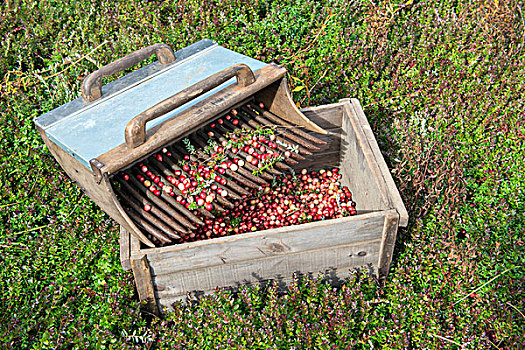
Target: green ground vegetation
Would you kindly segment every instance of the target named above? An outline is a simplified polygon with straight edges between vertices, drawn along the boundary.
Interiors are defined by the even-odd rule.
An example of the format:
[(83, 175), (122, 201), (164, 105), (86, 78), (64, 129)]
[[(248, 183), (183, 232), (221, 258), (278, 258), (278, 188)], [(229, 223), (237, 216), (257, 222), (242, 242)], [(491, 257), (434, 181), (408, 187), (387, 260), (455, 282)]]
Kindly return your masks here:
[[(452, 1), (448, 0), (364, 1), (247, 1), (239, 0), (191, 1), (17, 1), (13, 0), (0, 3), (0, 343), (2, 348), (150, 348), (213, 349), (217, 348), (486, 349), (524, 347), (525, 317), (525, 122), (524, 109), (525, 57), (525, 5), (517, 0)], [(117, 225), (70, 181), (43, 144), (32, 119), (78, 97), (82, 78), (92, 71), (135, 50), (160, 41), (179, 49), (206, 37), (226, 47), (264, 61), (274, 61), (286, 67), (294, 100), (302, 107), (334, 102), (347, 97), (359, 98), (412, 219), (407, 229), (400, 230), (388, 284), (382, 289), (364, 275), (356, 275), (336, 290), (321, 280), (307, 279), (294, 281), (285, 296), (277, 294), (277, 286), (241, 290), (237, 296), (222, 291), (192, 306), (178, 305), (164, 320), (149, 319), (141, 313), (134, 290), (132, 274), (120, 269)]]

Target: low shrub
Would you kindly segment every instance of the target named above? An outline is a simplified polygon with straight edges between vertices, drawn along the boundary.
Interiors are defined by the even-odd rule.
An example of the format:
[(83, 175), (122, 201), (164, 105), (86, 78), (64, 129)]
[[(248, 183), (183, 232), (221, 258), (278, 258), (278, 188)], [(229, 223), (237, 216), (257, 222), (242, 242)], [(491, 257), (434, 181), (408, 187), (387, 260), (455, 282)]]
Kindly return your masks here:
[[(7, 1), (0, 4), (0, 111), (0, 196), (0, 342), (9, 348), (356, 348), (444, 348), (463, 349), (518, 348), (524, 345), (525, 316), (524, 219), (525, 204), (524, 45), (523, 8), (517, 0), (486, 2), (422, 1), (240, 1), (143, 1), (115, 2), (102, 0), (95, 2), (66, 1), (62, 2)], [(79, 96), (81, 79), (97, 68), (146, 45), (164, 41), (178, 49), (207, 37), (226, 47), (267, 62), (276, 61), (287, 68), (290, 88), (299, 107), (328, 103), (347, 97), (359, 97), (411, 216), (410, 226), (399, 233), (387, 287), (380, 289), (366, 276), (356, 275), (338, 289), (312, 278), (296, 279), (285, 295), (278, 294), (276, 286), (245, 288), (236, 296), (222, 290), (189, 307), (177, 304), (164, 320), (149, 319), (140, 313), (131, 273), (121, 271), (118, 255), (118, 227), (71, 182), (45, 148), (32, 119)]]

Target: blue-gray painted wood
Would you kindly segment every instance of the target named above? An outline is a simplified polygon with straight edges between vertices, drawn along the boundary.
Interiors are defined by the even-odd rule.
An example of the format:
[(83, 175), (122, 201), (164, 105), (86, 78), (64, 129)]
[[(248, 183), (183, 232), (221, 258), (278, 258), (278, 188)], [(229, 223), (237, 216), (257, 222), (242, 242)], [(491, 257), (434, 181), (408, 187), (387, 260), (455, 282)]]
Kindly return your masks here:
[[(209, 40), (204, 40), (175, 53), (176, 61), (169, 65), (163, 66), (156, 62), (134, 72), (103, 87), (103, 97), (86, 105), (80, 98), (37, 118), (34, 122), (43, 130), (50, 139), (90, 169), (89, 161), (124, 143), (124, 131), (127, 124), (132, 118), (150, 107), (184, 89), (234, 64), (246, 63), (254, 72), (267, 64), (224, 48)], [(236, 81), (234, 77), (227, 82), (194, 100), (147, 124), (148, 129), (170, 118)]]

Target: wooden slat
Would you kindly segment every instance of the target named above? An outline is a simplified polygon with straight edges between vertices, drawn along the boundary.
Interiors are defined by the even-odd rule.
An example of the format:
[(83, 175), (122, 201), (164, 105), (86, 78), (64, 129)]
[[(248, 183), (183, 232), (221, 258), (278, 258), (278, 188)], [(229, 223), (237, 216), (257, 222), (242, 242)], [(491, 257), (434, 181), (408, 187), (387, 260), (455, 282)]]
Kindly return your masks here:
[(145, 255), (141, 256), (143, 257), (137, 258), (132, 258), (130, 261), (133, 272), (137, 290), (139, 297), (140, 301), (146, 301), (145, 310), (153, 314), (157, 315), (159, 314), (159, 310), (155, 296), (152, 278), (149, 265)]
[(317, 125), (325, 129), (330, 129), (340, 127), (342, 126), (343, 107), (343, 103), (336, 103), (315, 107), (310, 107), (301, 109), (304, 115)]
[(192, 243), (177, 247), (156, 248), (157, 254), (148, 249), (148, 258), (154, 276), (198, 268), (278, 255), (284, 255), (297, 252), (359, 242), (381, 238), (385, 212), (376, 212), (363, 215), (317, 222), (239, 235)]
[(387, 201), (386, 186), (364, 134), (360, 129), (351, 105), (347, 101), (344, 105), (345, 113), (342, 122), (343, 133), (341, 147), (341, 160), (340, 164), (344, 182), (350, 184), (350, 189), (353, 195), (353, 199), (357, 204), (357, 208), (361, 210), (385, 210), (389, 208), (389, 204)]
[(124, 271), (128, 271), (131, 269), (130, 256), (131, 255), (130, 250), (130, 233), (121, 226), (120, 227), (120, 259), (121, 265)]
[(130, 259), (132, 256), (136, 256), (138, 254), (142, 254), (140, 253), (141, 247), (141, 242), (132, 235), (130, 237)]
[[(310, 273), (307, 275), (313, 278), (318, 278), (322, 275), (324, 279), (334, 286), (340, 286), (347, 278), (356, 273), (356, 270), (364, 271), (373, 276), (377, 276), (377, 268), (374, 266), (359, 267), (361, 266), (346, 266), (344, 267), (339, 267), (336, 269), (328, 269), (324, 271)], [(163, 296), (159, 301), (162, 307), (166, 307), (169, 311), (173, 310), (172, 306), (175, 302), (180, 301), (185, 305), (188, 301), (197, 300), (202, 296), (211, 294), (215, 292), (215, 288), (210, 290), (199, 290), (196, 292), (190, 292), (175, 296)], [(287, 292), (287, 288), (294, 278), (295, 277), (287, 277), (279, 276), (278, 278), (274, 278), (278, 285), (278, 289), (283, 292)], [(243, 285), (251, 286), (258, 285), (262, 287), (273, 281), (271, 279), (248, 283), (243, 283)], [(222, 288), (222, 289), (231, 290), (235, 292), (239, 290), (239, 286), (235, 285)], [(166, 290), (166, 285), (161, 285), (159, 289)]]
[(311, 156), (306, 157), (306, 159), (291, 167), (296, 171), (299, 171), (303, 169), (313, 170), (326, 169), (326, 168), (339, 167), (340, 165), (340, 160), (341, 156), (339, 150), (334, 152), (322, 153), (316, 153)]
[(379, 255), (378, 268), (380, 280), (381, 280), (383, 284), (386, 280), (389, 270), (393, 255), (400, 218), (399, 214), (395, 211), (389, 211), (386, 215), (384, 224), (381, 249)]
[(377, 262), (381, 243), (381, 239), (367, 241), (354, 244), (339, 245), (327, 248), (319, 249), (257, 259), (252, 259), (245, 261), (180, 272), (154, 277), (154, 285), (158, 286), (157, 293), (162, 303), (163, 299), (184, 295), (189, 291), (209, 291), (217, 287), (238, 286), (242, 284), (265, 281), (269, 279), (290, 278), (296, 273), (305, 274), (323, 271), (331, 271), (343, 268), (349, 268), (368, 265), (372, 268)]
[[(352, 105), (356, 116), (357, 116), (360, 123), (360, 126), (367, 139), (369, 146), (375, 156), (376, 162), (381, 172), (386, 185), (387, 190), (390, 201), (398, 212), (400, 216), (399, 226), (406, 227), (408, 224), (409, 217), (408, 213), (386, 163), (380, 150), (374, 135), (359, 101), (358, 99), (349, 99)], [(344, 100), (340, 102), (347, 102), (348, 98)]]

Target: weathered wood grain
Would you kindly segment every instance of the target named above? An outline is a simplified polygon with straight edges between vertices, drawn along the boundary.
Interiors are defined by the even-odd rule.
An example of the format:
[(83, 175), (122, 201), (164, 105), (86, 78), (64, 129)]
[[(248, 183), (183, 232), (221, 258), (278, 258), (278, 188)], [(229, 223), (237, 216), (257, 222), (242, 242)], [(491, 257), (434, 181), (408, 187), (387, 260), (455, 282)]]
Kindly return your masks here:
[(247, 283), (261, 282), (270, 279), (291, 278), (294, 273), (305, 274), (323, 271), (362, 266), (373, 266), (377, 264), (380, 247), (381, 239), (368, 241), (300, 252), (249, 260), (168, 274), (154, 277), (154, 284), (157, 288), (157, 294), (161, 301), (165, 298), (185, 295), (189, 291), (205, 291), (212, 290), (217, 287), (238, 286)]
[(406, 227), (408, 223), (409, 216), (401, 197), (378, 145), (369, 123), (365, 115), (359, 100), (355, 99), (345, 99), (340, 102), (345, 102), (349, 101), (352, 105), (354, 112), (358, 119), (362, 130), (365, 135), (371, 150), (375, 158), (377, 165), (380, 170), (384, 180), (389, 198), (394, 208), (398, 211), (400, 218), (399, 226)]
[(343, 103), (335, 103), (316, 107), (312, 107), (304, 108), (301, 110), (306, 117), (319, 126), (325, 129), (330, 129), (337, 128), (342, 126), (343, 108)]
[(133, 272), (137, 290), (140, 300), (146, 302), (145, 309), (153, 314), (157, 315), (159, 314), (159, 310), (156, 297), (149, 265), (145, 255), (141, 256), (143, 257), (133, 258), (130, 260)]
[(298, 225), (263, 231), (191, 243), (184, 246), (175, 246), (155, 249), (158, 253), (148, 250), (147, 258), (151, 265), (152, 275), (156, 276), (176, 272), (266, 257), (291, 254), (297, 252), (371, 240), (380, 239), (384, 222), (384, 212), (363, 214), (361, 218), (357, 216)]
[[(303, 276), (308, 276), (312, 278), (319, 278), (322, 276), (323, 280), (327, 280), (332, 286), (339, 286), (343, 284), (347, 278), (354, 274), (359, 270), (369, 274), (373, 276), (377, 276), (377, 267), (370, 265), (364, 267), (360, 266), (354, 266), (340, 267), (336, 269), (328, 269), (306, 274), (295, 274), (295, 276), (289, 277), (280, 276), (277, 278), (254, 282), (246, 282), (242, 284), (246, 286), (253, 286), (258, 285), (263, 287), (270, 283), (276, 282), (280, 292), (286, 292), (291, 282), (296, 278), (300, 278)], [(214, 293), (216, 288), (208, 290), (188, 291), (187, 293), (175, 296), (163, 296), (160, 300), (161, 306), (167, 308), (168, 311), (173, 310), (172, 305), (176, 302), (180, 301), (184, 304), (199, 299), (200, 297)], [(239, 290), (239, 286), (231, 286), (220, 288), (235, 292)], [(167, 290), (163, 284), (155, 287), (163, 290)]]
[(400, 217), (398, 211), (389, 211), (385, 216), (385, 221), (383, 229), (381, 249), (379, 255), (378, 267), (379, 277), (383, 284), (384, 283), (388, 274), (390, 265), (392, 260)]
[(349, 102), (344, 105), (344, 114), (342, 122), (343, 133), (341, 147), (341, 160), (340, 164), (343, 181), (348, 184), (358, 209), (367, 210), (385, 210), (389, 208), (386, 196), (385, 185), (374, 158), (366, 140), (364, 135), (359, 128), (354, 114)]
[(139, 254), (141, 249), (145, 249), (147, 250), (149, 248), (143, 248), (141, 247), (141, 243), (139, 240), (132, 236), (130, 236), (130, 257), (132, 256), (136, 256)]
[(128, 271), (131, 269), (130, 256), (131, 255), (130, 248), (130, 235), (128, 231), (121, 226), (120, 227), (120, 238), (119, 242), (120, 248), (120, 259), (121, 265), (124, 271)]

